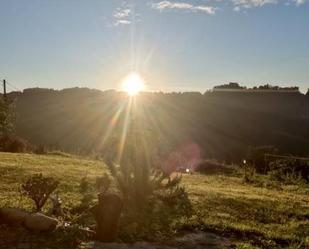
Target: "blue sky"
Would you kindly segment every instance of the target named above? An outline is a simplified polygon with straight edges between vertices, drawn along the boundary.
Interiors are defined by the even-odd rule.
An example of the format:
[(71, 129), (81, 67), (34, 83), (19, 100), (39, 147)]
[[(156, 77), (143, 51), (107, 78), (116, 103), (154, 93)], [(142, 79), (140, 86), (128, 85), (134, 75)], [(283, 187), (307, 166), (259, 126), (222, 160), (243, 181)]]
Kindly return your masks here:
[(260, 84), (299, 85), (304, 92), (309, 86), (309, 0), (196, 0), (168, 1), (146, 0), (125, 1), (115, 0), (0, 0), (0, 29), (1, 33), (0, 46), (0, 77), (5, 78), (19, 89), (38, 86), (59, 89), (76, 86), (103, 89), (118, 89), (122, 79), (132, 71), (138, 71), (146, 81), (148, 90), (177, 91), (204, 91), (216, 85), (233, 81), (249, 86)]

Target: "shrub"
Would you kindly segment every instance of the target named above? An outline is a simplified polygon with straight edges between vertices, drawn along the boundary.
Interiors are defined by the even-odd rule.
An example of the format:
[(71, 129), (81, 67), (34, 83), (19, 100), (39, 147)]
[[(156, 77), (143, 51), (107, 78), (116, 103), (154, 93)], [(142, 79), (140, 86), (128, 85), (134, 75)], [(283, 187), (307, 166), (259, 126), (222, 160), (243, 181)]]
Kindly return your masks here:
[(14, 113), (15, 105), (14, 100), (8, 98), (4, 100), (3, 98), (0, 98), (0, 136), (4, 136), (13, 132), (14, 128), (14, 123), (15, 111)]
[(233, 172), (233, 168), (229, 167), (223, 163), (218, 162), (214, 160), (202, 160), (202, 161), (198, 163), (195, 169), (195, 171), (200, 173), (203, 174), (211, 174), (209, 175), (216, 174), (228, 174)]
[[(181, 175), (167, 175), (162, 171), (158, 169), (152, 169), (145, 175), (140, 174), (137, 172), (126, 177), (119, 167), (113, 173), (119, 189), (124, 199), (124, 212), (121, 218), (122, 238), (129, 240), (138, 238), (143, 239), (151, 238), (157, 232), (170, 232), (173, 223), (180, 217), (188, 217), (192, 215), (192, 207), (185, 189), (180, 185), (181, 179)], [(135, 168), (140, 169), (140, 167)]]
[(106, 192), (109, 190), (111, 184), (111, 180), (109, 175), (105, 173), (102, 177), (97, 177), (96, 180), (96, 187), (99, 193)]
[(0, 151), (6, 152), (19, 153), (25, 152), (29, 150), (30, 148), (29, 144), (24, 140), (18, 137), (14, 136), (5, 135), (0, 138)]
[(79, 185), (79, 192), (82, 194), (84, 194), (90, 191), (91, 185), (89, 181), (88, 180), (87, 176), (86, 176), (82, 178)]
[(81, 180), (79, 186), (79, 192), (81, 195), (81, 200), (80, 204), (73, 208), (72, 211), (74, 213), (82, 213), (86, 211), (94, 204), (94, 200), (96, 196), (95, 186), (94, 185), (89, 179), (87, 176), (83, 176)]
[(121, 217), (121, 234), (123, 239), (138, 238), (145, 239), (148, 235), (153, 238), (155, 232), (171, 229), (173, 222), (178, 217), (186, 214), (190, 215), (192, 211), (190, 202), (185, 190), (180, 186), (181, 180), (180, 175), (167, 173), (163, 169), (163, 164), (161, 158), (165, 156), (162, 150), (163, 146), (165, 149), (164, 140), (161, 143), (161, 138), (154, 135), (151, 131), (135, 127), (135, 121), (128, 128), (126, 139), (121, 152), (115, 154), (109, 153), (109, 156), (104, 156), (105, 162), (109, 167), (119, 192), (123, 198), (123, 214)]
[(308, 184), (309, 180), (309, 163), (307, 162), (295, 159), (280, 159), (270, 163), (270, 170), (269, 174), (271, 179), (283, 182), (287, 184), (297, 184), (307, 182)]
[(59, 183), (59, 182), (52, 177), (45, 177), (41, 174), (36, 174), (27, 179), (27, 181), (23, 184), (22, 185), (22, 190), (28, 197), (34, 201), (35, 205), (35, 209), (37, 212), (40, 211), (45, 204), (51, 194), (57, 187)]
[(36, 154), (42, 155), (47, 154), (47, 150), (45, 146), (41, 144), (41, 145), (36, 146), (36, 147), (33, 152)]
[(278, 149), (272, 146), (258, 146), (256, 147), (250, 147), (248, 151), (247, 162), (253, 166), (255, 168), (256, 172), (266, 174), (269, 170), (269, 163), (270, 163), (265, 157), (266, 154), (276, 154), (278, 153)]
[(246, 163), (245, 163), (242, 168), (243, 170), (243, 181), (246, 183), (250, 183), (254, 182), (256, 172), (255, 168), (252, 164)]
[(145, 202), (140, 206), (136, 208), (130, 205), (131, 202), (125, 203), (124, 212), (121, 218), (121, 237), (126, 240), (147, 239), (153, 239), (156, 234), (167, 234), (175, 231), (178, 226), (176, 225), (180, 220), (187, 219), (192, 216), (193, 210), (186, 191), (180, 184), (181, 179), (178, 175), (173, 179), (167, 180), (167, 178), (154, 184), (153, 186), (157, 186), (153, 190), (148, 196)]

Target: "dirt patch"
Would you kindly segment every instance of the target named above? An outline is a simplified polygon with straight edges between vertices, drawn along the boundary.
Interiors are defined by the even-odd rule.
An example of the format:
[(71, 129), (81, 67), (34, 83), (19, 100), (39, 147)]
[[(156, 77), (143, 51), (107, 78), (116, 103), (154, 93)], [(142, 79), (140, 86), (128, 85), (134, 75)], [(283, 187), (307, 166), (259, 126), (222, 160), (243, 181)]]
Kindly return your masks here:
[(172, 240), (168, 241), (164, 244), (159, 244), (147, 242), (138, 242), (133, 244), (115, 243), (108, 243), (92, 242), (83, 244), (81, 248), (84, 249), (193, 249), (191, 248), (198, 249), (220, 249), (229, 248), (232, 244), (230, 240), (226, 238), (217, 235), (213, 233), (197, 232), (198, 233), (193, 233), (185, 235), (182, 237), (178, 237)]

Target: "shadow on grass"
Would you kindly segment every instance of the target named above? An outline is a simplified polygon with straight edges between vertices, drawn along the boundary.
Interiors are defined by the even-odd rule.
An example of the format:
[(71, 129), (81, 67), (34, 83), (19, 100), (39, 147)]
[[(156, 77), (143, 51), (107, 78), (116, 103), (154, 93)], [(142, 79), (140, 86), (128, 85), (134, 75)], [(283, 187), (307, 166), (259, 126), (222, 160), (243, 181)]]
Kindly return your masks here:
[(180, 230), (198, 230), (208, 232), (213, 232), (218, 233), (224, 236), (232, 237), (238, 240), (254, 241), (254, 244), (263, 248), (275, 248), (283, 246), (287, 246), (293, 243), (301, 243), (305, 237), (309, 235), (309, 223), (308, 218), (309, 210), (298, 205), (269, 200), (242, 198), (237, 199), (224, 196), (217, 196), (214, 198), (206, 199), (198, 204), (195, 208), (197, 214), (196, 219), (183, 226)]

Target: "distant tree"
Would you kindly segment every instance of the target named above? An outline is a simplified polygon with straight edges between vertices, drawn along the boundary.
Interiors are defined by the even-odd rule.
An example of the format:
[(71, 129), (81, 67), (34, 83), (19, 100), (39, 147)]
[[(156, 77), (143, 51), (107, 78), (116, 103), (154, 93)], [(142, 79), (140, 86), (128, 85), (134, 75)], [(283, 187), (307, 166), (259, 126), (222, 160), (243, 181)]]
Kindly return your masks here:
[[(158, 145), (150, 147), (168, 152), (189, 141), (193, 142), (200, 146), (202, 157), (235, 162), (241, 160), (246, 154), (248, 146), (253, 145), (271, 144), (279, 148), (281, 153), (307, 156), (309, 145), (309, 119), (309, 94), (305, 96), (300, 93), (287, 94), (282, 91), (261, 91), (257, 90), (247, 91), (211, 91), (201, 95), (197, 93), (182, 94), (178, 93), (141, 93), (132, 104), (135, 109), (135, 124), (144, 126), (143, 130), (150, 130), (154, 133), (153, 137), (166, 141), (167, 146)], [(104, 159), (118, 153), (120, 139), (124, 131), (126, 120), (126, 105), (128, 100), (126, 96), (115, 91), (101, 92), (88, 89), (69, 89), (51, 91), (47, 93), (22, 93), (16, 96), (16, 113), (18, 117), (16, 124), (16, 134), (37, 145), (41, 144), (53, 149), (73, 153), (101, 155)], [(143, 134), (147, 147), (152, 143), (157, 144), (156, 140)], [(133, 138), (127, 137), (126, 142)], [(132, 124), (132, 118), (127, 122)]]
[(27, 149), (27, 145), (26, 141), (15, 135), (14, 116), (15, 118), (14, 101), (12, 98), (1, 98), (0, 96), (0, 151), (11, 152), (25, 152)]
[(14, 118), (13, 109), (13, 102), (10, 100), (9, 99), (5, 100), (4, 98), (0, 98), (0, 137), (2, 137), (9, 134), (13, 131), (14, 126), (13, 125), (13, 116)]
[(230, 89), (237, 90), (246, 89), (246, 87), (240, 86), (239, 83), (235, 82), (231, 82), (228, 84), (226, 84), (215, 86), (214, 89)]

